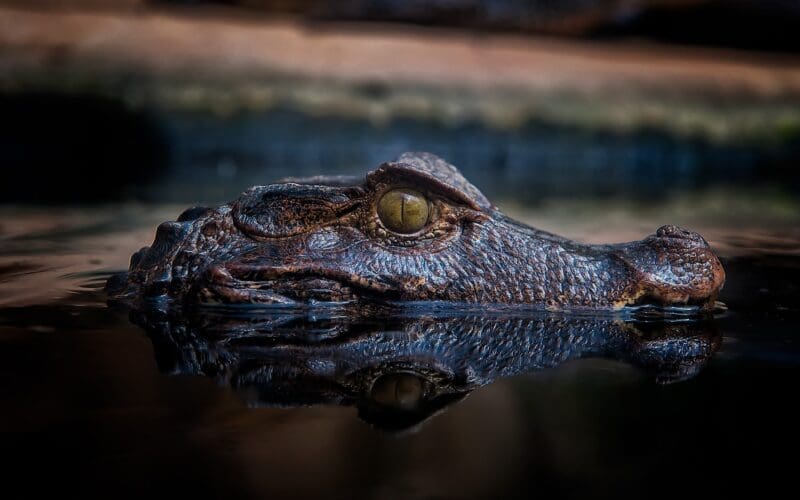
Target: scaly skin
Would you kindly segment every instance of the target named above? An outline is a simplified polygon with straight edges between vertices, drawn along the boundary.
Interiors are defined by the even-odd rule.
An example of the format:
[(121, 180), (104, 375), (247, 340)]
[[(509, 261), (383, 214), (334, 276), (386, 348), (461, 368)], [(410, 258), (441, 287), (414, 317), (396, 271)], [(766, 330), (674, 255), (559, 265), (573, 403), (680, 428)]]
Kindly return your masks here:
[[(363, 181), (341, 178), (314, 178), (251, 188), (235, 201), (214, 209), (196, 208), (185, 211), (176, 222), (165, 222), (159, 227), (153, 245), (134, 254), (128, 273), (110, 280), (107, 287), (111, 300), (132, 301), (148, 297), (165, 297), (185, 303), (229, 303), (297, 304), (312, 301), (448, 301), (470, 303), (529, 304), (554, 309), (576, 308), (616, 309), (636, 303), (691, 304), (711, 307), (726, 277), (719, 261), (701, 235), (672, 226), (664, 226), (642, 241), (608, 245), (585, 245), (512, 221), (498, 210), (450, 164), (429, 153), (407, 153), (369, 173)], [(388, 189), (407, 188), (425, 194), (431, 213), (424, 228), (410, 235), (389, 231), (377, 214), (377, 202)]]

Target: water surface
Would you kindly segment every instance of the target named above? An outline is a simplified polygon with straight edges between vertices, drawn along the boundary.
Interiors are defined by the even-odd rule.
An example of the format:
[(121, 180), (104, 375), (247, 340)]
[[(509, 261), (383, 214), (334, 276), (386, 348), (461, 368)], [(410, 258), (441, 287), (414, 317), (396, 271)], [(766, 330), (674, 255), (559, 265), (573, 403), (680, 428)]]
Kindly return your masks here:
[[(151, 241), (157, 222), (175, 217), (182, 207), (155, 205), (122, 205), (103, 207), (1, 208), (0, 228), (0, 428), (7, 465), (4, 476), (13, 498), (76, 493), (89, 497), (164, 495), (237, 498), (471, 498), (653, 496), (738, 493), (756, 487), (761, 495), (792, 485), (797, 441), (795, 396), (800, 368), (800, 352), (795, 333), (800, 315), (800, 236), (787, 225), (737, 226), (693, 218), (722, 257), (729, 278), (721, 297), (728, 309), (712, 318), (687, 318), (664, 322), (610, 316), (530, 315), (419, 313), (398, 317), (344, 317), (336, 313), (177, 316), (159, 312), (135, 313), (107, 307), (101, 289), (108, 274), (126, 268), (129, 254)], [(608, 206), (585, 218), (544, 211), (526, 213), (526, 220), (584, 241), (618, 241), (645, 236), (663, 222), (646, 213), (620, 220)]]

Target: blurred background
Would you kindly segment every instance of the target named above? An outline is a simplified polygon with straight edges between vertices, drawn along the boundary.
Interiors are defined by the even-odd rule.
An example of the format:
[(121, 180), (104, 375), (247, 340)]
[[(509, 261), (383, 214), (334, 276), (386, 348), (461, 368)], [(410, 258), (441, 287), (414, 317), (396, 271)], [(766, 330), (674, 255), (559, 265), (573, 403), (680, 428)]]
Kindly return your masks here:
[(796, 213), (800, 143), (800, 4), (791, 0), (353, 0), (230, 0), (226, 1), (154, 0), (0, 0), (0, 158), (5, 178), (0, 187), (0, 201), (14, 204), (136, 202), (214, 203), (228, 201), (250, 185), (266, 183), (286, 175), (361, 173), (409, 149), (437, 153), (456, 165), (491, 198), (507, 209), (581, 203), (679, 203), (687, 211), (725, 216), (746, 211), (758, 224)]

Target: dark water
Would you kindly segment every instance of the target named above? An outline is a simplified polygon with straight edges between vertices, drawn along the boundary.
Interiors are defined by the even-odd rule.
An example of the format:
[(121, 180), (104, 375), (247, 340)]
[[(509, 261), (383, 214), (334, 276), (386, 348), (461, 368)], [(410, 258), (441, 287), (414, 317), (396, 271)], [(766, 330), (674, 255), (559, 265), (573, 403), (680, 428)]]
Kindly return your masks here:
[[(80, 494), (84, 497), (363, 498), (494, 498), (722, 495), (755, 491), (762, 496), (793, 487), (796, 465), (800, 348), (796, 339), (800, 307), (800, 239), (793, 228), (750, 233), (736, 228), (711, 228), (712, 242), (723, 258), (729, 280), (720, 298), (728, 308), (712, 317), (674, 317), (666, 322), (640, 315), (592, 316), (415, 310), (401, 316), (344, 315), (335, 310), (288, 312), (263, 311), (232, 315), (212, 311), (186, 316), (155, 311), (130, 312), (107, 307), (100, 287), (110, 272), (124, 268), (130, 253), (151, 240), (154, 223), (178, 212), (177, 207), (2, 209), (0, 230), (0, 442), (6, 464), (3, 470), (4, 499)], [(569, 234), (580, 239), (619, 240), (610, 221), (604, 231)]]

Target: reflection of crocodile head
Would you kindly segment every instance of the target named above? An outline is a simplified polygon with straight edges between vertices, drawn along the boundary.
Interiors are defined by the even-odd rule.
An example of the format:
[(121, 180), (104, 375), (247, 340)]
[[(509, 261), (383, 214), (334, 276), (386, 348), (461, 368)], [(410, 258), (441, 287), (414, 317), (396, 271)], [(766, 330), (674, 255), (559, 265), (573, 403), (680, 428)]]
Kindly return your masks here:
[(682, 380), (695, 376), (720, 344), (713, 322), (648, 323), (609, 317), (588, 317), (540, 314), (531, 316), (415, 315), (399, 317), (387, 315), (329, 317), (271, 313), (240, 315), (210, 313), (180, 317), (171, 314), (134, 312), (134, 320), (149, 332), (160, 368), (169, 373), (204, 374), (245, 393), (254, 404), (272, 406), (292, 406), (316, 404), (356, 405), (362, 418), (384, 429), (400, 429), (415, 425), (476, 388), (500, 378), (558, 366), (571, 359), (593, 357), (621, 360), (639, 367), (661, 384)]

